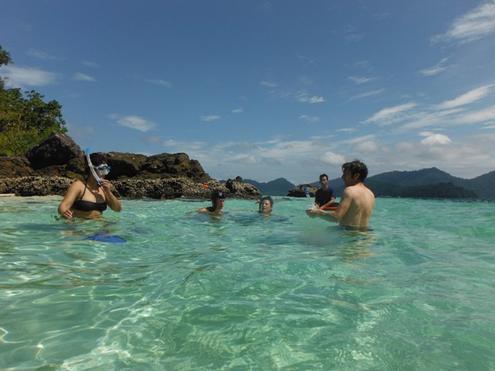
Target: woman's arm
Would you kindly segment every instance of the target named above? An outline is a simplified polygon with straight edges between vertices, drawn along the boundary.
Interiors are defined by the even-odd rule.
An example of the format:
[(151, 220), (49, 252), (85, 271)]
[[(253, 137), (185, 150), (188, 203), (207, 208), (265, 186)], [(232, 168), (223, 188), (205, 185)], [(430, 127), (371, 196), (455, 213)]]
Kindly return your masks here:
[(101, 183), (101, 185), (105, 194), (105, 198), (107, 203), (112, 210), (118, 212), (122, 211), (122, 205), (120, 200), (112, 193), (112, 189), (114, 188), (110, 181), (103, 179)]
[(71, 209), (73, 204), (81, 192), (81, 181), (74, 181), (70, 186), (65, 195), (58, 208), (58, 213), (65, 218), (69, 219), (72, 218), (72, 213)]

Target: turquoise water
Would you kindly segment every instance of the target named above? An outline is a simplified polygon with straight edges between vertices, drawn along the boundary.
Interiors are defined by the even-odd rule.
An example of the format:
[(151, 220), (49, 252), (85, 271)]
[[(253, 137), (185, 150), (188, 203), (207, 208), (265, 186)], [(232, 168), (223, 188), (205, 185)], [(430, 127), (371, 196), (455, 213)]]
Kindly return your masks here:
[[(346, 231), (324, 220), (308, 218), (302, 211), (310, 205), (308, 199), (276, 199), (274, 215), (268, 218), (258, 215), (253, 201), (226, 200), (226, 213), (220, 220), (193, 212), (206, 202), (166, 201), (125, 201), (122, 214), (105, 212), (106, 221), (65, 222), (54, 219), (58, 198), (0, 198), (0, 368), (31, 369), (152, 369), (182, 370), (186, 369), (391, 370), (495, 370), (495, 204), (487, 203), (390, 199), (378, 199), (370, 233)], [(125, 238), (127, 243), (113, 244), (86, 239), (98, 232)]]

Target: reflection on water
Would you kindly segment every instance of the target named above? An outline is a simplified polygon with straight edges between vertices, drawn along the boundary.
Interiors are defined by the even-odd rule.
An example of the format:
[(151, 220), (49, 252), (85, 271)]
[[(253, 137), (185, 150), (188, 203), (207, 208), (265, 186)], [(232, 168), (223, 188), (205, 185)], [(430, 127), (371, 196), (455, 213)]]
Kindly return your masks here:
[[(493, 231), (484, 218), (491, 213), (483, 203), (477, 204), (475, 215), (470, 220), (454, 218), (465, 215), (462, 203), (444, 203), (441, 208), (429, 208), (409, 200), (379, 200), (371, 231), (348, 230), (323, 220), (308, 218), (304, 212), (308, 200), (276, 199), (274, 212), (269, 216), (260, 215), (249, 201), (229, 200), (221, 217), (197, 214), (195, 205), (185, 201), (125, 201), (122, 214), (107, 212), (102, 220), (59, 220), (55, 218), (58, 199), (23, 201), (0, 200), (0, 301), (0, 368), (95, 369), (428, 369), (489, 369), (493, 367), (495, 334), (491, 325), (495, 293), (493, 286)], [(128, 242), (119, 244), (87, 239), (100, 234), (121, 237)], [(448, 222), (437, 215), (438, 210), (449, 217)], [(415, 210), (421, 210), (423, 218), (419, 221)], [(459, 224), (465, 232), (460, 239)]]

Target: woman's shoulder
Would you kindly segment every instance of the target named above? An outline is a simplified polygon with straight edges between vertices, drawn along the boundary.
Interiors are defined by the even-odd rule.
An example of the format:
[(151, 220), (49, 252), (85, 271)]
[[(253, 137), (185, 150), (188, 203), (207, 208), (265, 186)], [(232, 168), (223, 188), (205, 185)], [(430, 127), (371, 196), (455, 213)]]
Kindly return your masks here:
[(70, 187), (70, 188), (81, 189), (85, 186), (84, 182), (79, 179), (75, 179), (71, 182)]

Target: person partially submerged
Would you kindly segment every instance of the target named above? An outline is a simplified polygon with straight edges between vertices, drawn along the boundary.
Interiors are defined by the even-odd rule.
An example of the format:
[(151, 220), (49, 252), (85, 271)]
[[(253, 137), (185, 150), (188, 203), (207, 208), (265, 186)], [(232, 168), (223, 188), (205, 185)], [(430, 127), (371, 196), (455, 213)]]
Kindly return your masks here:
[(70, 219), (74, 217), (90, 219), (99, 218), (108, 207), (114, 211), (119, 212), (122, 210), (122, 205), (120, 200), (112, 193), (115, 189), (111, 182), (103, 178), (110, 172), (110, 166), (104, 162), (104, 158), (99, 154), (86, 155), (86, 156), (88, 168), (88, 174), (85, 181), (77, 180), (72, 183), (66, 193), (58, 208), (58, 212), (63, 218)]
[(272, 197), (268, 196), (263, 196), (265, 197), (261, 197), (259, 201), (259, 212), (265, 215), (270, 215), (273, 209), (273, 202), (274, 204)]
[(367, 229), (375, 203), (375, 197), (372, 191), (364, 185), (364, 180), (366, 179), (368, 172), (366, 165), (360, 161), (356, 160), (342, 164), (342, 178), (345, 184), (345, 188), (339, 205), (335, 211), (329, 211), (318, 209), (314, 209), (311, 214), (328, 218), (338, 223), (342, 226), (360, 229)]
[(211, 198), (212, 206), (204, 208), (201, 208), (197, 210), (200, 213), (207, 213), (215, 215), (218, 215), (223, 213), (224, 202), (225, 200), (225, 195), (222, 191), (216, 190), (211, 193)]

